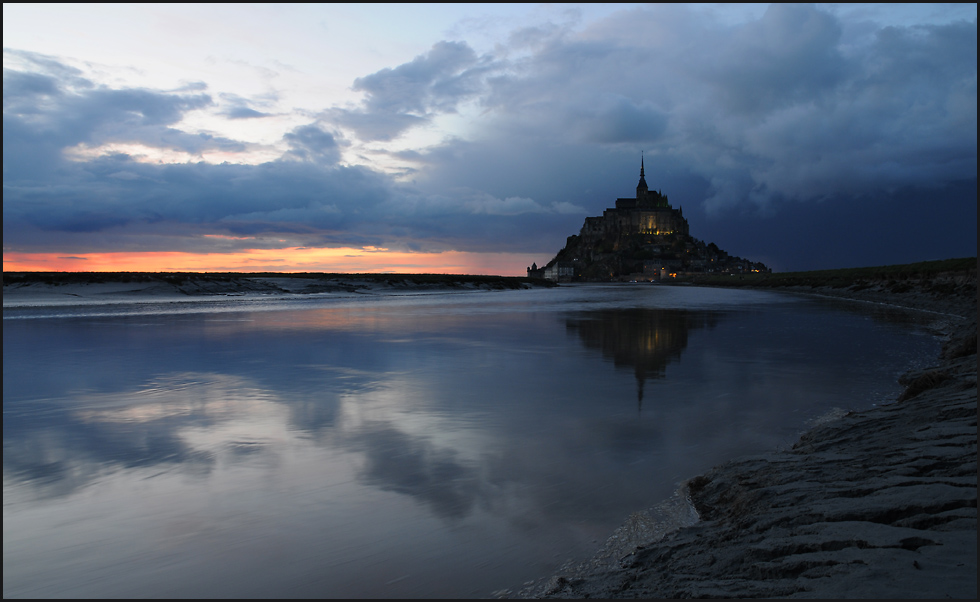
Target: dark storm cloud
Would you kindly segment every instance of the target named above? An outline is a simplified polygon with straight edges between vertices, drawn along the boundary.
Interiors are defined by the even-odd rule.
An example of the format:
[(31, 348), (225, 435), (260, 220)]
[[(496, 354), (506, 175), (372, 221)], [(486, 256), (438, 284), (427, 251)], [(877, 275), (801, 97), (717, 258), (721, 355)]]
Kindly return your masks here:
[(699, 75), (716, 88), (720, 103), (727, 111), (757, 113), (801, 102), (808, 102), (831, 90), (847, 76), (848, 67), (840, 51), (841, 26), (835, 17), (806, 6), (776, 4), (770, 7), (763, 18), (733, 31), (710, 49), (716, 60), (706, 61)]
[(655, 141), (664, 133), (667, 123), (666, 115), (648, 103), (642, 102), (637, 104), (625, 98), (618, 98), (589, 114), (581, 115), (585, 122), (584, 131), (586, 140), (602, 143), (645, 142)]
[[(775, 234), (794, 230), (796, 242), (761, 250), (768, 259), (784, 255), (780, 266), (830, 267), (814, 257), (842, 258), (826, 241), (827, 232), (805, 227), (825, 207), (827, 226), (859, 218), (875, 220), (882, 210), (889, 212), (889, 233), (907, 240), (920, 234), (923, 217), (912, 217), (928, 206), (929, 223), (943, 223), (947, 237), (915, 245), (922, 259), (975, 253), (975, 200), (964, 193), (976, 183), (976, 22), (881, 28), (868, 23), (850, 24), (811, 6), (772, 5), (758, 20), (734, 26), (696, 17), (692, 9), (670, 6), (620, 12), (576, 35), (562, 29), (538, 38), (533, 54), (487, 78), (478, 140), (452, 140), (422, 155), (426, 166), (419, 179), (434, 187), (471, 186), (502, 198), (516, 190), (543, 203), (561, 198), (596, 215), (635, 187), (635, 163), (640, 150), (647, 150), (647, 181), (682, 205), (696, 235), (745, 243), (758, 255), (761, 241), (780, 239)], [(847, 228), (851, 261), (886, 255), (867, 234)], [(891, 242), (892, 256), (915, 261), (911, 246)], [(723, 246), (738, 255), (749, 251)]]
[[(281, 161), (258, 166), (238, 165), (183, 164), (162, 166), (136, 162), (125, 156), (113, 156), (73, 167), (72, 181), (55, 188), (5, 185), (4, 220), (4, 244), (31, 247), (49, 246), (66, 232), (101, 232), (100, 238), (128, 237), (142, 232), (186, 236), (215, 233), (250, 235), (269, 233), (294, 233), (313, 245), (325, 237), (341, 236), (334, 244), (344, 243), (343, 232), (371, 216), (372, 208), (389, 196), (386, 182), (377, 174), (361, 168), (326, 169), (316, 163)], [(355, 206), (367, 213), (367, 218), (354, 218), (345, 210)], [(100, 243), (93, 240), (85, 249), (91, 251)], [(158, 240), (162, 246), (174, 241)], [(146, 239), (143, 244), (150, 245), (154, 239)]]
[(674, 9), (633, 11), (614, 16), (590, 31), (551, 39), (517, 71), (488, 79), (488, 143), (506, 145), (520, 153), (526, 141), (540, 139), (553, 143), (592, 141), (664, 153), (681, 160), (712, 185), (708, 206), (716, 209), (748, 202), (762, 205), (788, 198), (806, 200), (842, 193), (858, 194), (881, 188), (976, 177), (976, 27), (973, 23), (881, 30), (863, 46), (844, 46), (840, 21), (812, 7), (772, 5), (759, 20), (731, 28), (691, 19)]

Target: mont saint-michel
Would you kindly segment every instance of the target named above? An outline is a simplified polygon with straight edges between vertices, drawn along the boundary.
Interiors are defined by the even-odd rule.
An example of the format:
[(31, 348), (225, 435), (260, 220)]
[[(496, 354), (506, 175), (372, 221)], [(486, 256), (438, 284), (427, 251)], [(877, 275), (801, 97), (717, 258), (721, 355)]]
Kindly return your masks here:
[(645, 178), (644, 160), (641, 156), (640, 176), (635, 198), (617, 198), (614, 208), (605, 209), (602, 216), (587, 217), (578, 235), (569, 236), (563, 249), (541, 269), (535, 263), (527, 269), (528, 276), (556, 281), (654, 281), (676, 277), (677, 275), (709, 272), (737, 274), (772, 271), (764, 264), (730, 255), (713, 243), (706, 243), (691, 236), (689, 225), (680, 206), (676, 210), (671, 206), (667, 196), (658, 190), (650, 190)]

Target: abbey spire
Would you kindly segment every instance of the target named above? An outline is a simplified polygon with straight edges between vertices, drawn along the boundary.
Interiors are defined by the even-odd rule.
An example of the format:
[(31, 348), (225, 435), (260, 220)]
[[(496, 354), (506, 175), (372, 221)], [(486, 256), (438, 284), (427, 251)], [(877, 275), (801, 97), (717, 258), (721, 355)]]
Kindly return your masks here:
[(640, 177), (639, 182), (637, 186), (637, 192), (636, 197), (638, 201), (646, 198), (648, 192), (648, 188), (647, 184), (645, 180), (644, 167), (644, 161), (643, 156), (641, 151), (641, 164)]

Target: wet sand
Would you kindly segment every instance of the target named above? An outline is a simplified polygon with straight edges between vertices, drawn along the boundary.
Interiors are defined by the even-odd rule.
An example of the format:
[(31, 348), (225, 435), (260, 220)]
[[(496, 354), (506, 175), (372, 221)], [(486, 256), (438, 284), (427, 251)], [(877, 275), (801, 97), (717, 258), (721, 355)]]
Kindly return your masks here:
[[(850, 296), (846, 290), (806, 288), (807, 293), (926, 310), (947, 339), (935, 367), (901, 377), (905, 390), (895, 403), (833, 417), (808, 431), (791, 449), (736, 459), (686, 481), (675, 499), (633, 515), (592, 560), (565, 568), (551, 578), (527, 584), (518, 593), (501, 592), (501, 596), (576, 598), (796, 597), (801, 598), (975, 598), (977, 593), (977, 474), (976, 298), (974, 274), (973, 294), (937, 299), (934, 293), (914, 286), (900, 294), (865, 289)], [(861, 407), (860, 399), (849, 405)]]

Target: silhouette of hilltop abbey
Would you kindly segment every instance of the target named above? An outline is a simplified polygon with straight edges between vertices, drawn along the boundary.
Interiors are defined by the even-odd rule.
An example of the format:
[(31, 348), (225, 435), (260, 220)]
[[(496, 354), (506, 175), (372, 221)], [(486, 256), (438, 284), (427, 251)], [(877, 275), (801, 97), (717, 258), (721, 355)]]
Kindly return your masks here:
[(670, 205), (667, 197), (658, 191), (650, 191), (645, 179), (643, 159), (641, 156), (640, 180), (636, 188), (636, 198), (621, 198), (617, 199), (615, 208), (606, 209), (601, 217), (590, 217), (586, 219), (580, 234), (586, 241), (597, 241), (610, 235), (617, 236), (640, 234), (667, 235), (677, 233), (685, 236), (689, 234), (688, 222), (683, 218), (682, 209), (674, 210)]
[(663, 192), (649, 190), (645, 177), (644, 159), (641, 155), (640, 178), (636, 188), (636, 198), (617, 198), (614, 208), (607, 209), (599, 217), (587, 217), (578, 235), (569, 236), (563, 249), (542, 269), (535, 264), (527, 269), (528, 276), (556, 281), (600, 281), (633, 280), (652, 281), (675, 277), (679, 274), (713, 272), (737, 274), (751, 272), (772, 271), (763, 264), (728, 255), (713, 243), (707, 244), (690, 236), (688, 223), (681, 208), (673, 209)]

